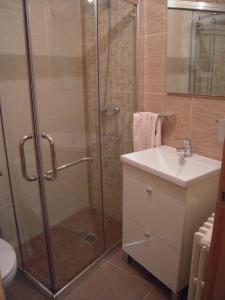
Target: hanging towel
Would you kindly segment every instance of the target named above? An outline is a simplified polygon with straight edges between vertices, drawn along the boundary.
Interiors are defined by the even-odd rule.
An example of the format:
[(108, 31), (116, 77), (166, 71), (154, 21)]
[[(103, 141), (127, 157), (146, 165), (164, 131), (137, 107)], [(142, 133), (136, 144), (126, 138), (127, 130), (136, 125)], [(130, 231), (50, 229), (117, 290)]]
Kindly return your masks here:
[(140, 112), (138, 113), (134, 113), (133, 118), (133, 144), (134, 150), (135, 152), (162, 145), (161, 144), (161, 120), (159, 116), (160, 115), (156, 113), (146, 112)]

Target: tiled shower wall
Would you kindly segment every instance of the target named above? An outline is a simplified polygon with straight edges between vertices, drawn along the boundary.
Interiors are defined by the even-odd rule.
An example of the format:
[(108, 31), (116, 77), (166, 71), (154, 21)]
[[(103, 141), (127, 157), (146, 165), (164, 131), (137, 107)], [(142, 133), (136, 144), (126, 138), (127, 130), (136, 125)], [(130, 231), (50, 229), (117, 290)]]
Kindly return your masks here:
[[(139, 84), (138, 107), (138, 111), (149, 111), (156, 112), (169, 111), (174, 113), (174, 117), (165, 122), (163, 128), (163, 143), (172, 146), (177, 146), (176, 138), (181, 138), (188, 137), (192, 139), (193, 147), (193, 152), (212, 158), (221, 159), (222, 154), (223, 144), (217, 140), (216, 120), (225, 117), (225, 98), (200, 97), (196, 97), (181, 95), (168, 95), (166, 92), (166, 45), (167, 23), (167, 0), (141, 0), (140, 12), (139, 53)], [(225, 3), (225, 0), (217, 0), (216, 3)]]
[[(120, 159), (121, 154), (132, 152), (132, 117), (135, 106), (136, 56), (136, 8), (131, 4), (121, 0), (100, 0), (98, 15), (99, 50), (98, 54), (99, 62), (99, 107), (97, 100), (97, 86), (96, 81), (97, 77), (96, 52), (96, 35), (94, 11), (91, 9), (92, 5), (85, 0), (82, 7), (83, 23), (82, 29), (83, 33), (83, 65), (85, 94), (86, 116), (86, 126), (88, 149), (88, 155), (93, 157), (94, 161), (89, 166), (89, 179), (90, 200), (92, 207), (98, 208), (98, 204), (101, 198), (101, 192), (97, 184), (95, 175), (99, 171), (99, 158), (101, 157), (102, 188), (104, 216), (108, 216), (118, 223), (118, 227), (114, 229), (115, 235), (114, 242), (118, 241), (121, 237), (122, 197), (122, 171)], [(101, 144), (97, 145), (92, 142), (95, 135), (99, 130), (100, 124)], [(120, 109), (119, 113), (107, 112), (103, 109), (111, 109), (114, 105), (118, 105)], [(105, 228), (106, 242), (106, 247), (112, 246), (107, 244), (108, 237), (107, 236), (111, 231)], [(99, 149), (101, 149), (101, 156), (99, 154)]]
[(134, 109), (135, 89), (135, 50), (136, 16), (134, 6), (124, 1), (118, 0), (109, 1), (110, 8), (100, 10), (100, 29), (99, 27), (100, 39), (99, 51), (100, 57), (100, 111), (106, 107), (111, 108), (115, 105), (120, 107), (120, 113), (101, 113), (102, 141), (102, 156), (103, 198), (104, 208), (105, 214), (120, 222), (122, 217), (122, 171), (120, 159), (121, 154), (132, 152), (132, 117)]

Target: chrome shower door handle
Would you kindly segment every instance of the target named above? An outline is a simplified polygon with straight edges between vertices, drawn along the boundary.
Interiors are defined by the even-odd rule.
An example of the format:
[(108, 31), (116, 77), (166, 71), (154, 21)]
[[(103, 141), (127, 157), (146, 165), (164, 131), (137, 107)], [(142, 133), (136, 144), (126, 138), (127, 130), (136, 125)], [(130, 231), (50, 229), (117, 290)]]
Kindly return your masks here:
[(27, 135), (29, 136), (24, 136), (21, 140), (19, 146), (20, 153), (21, 167), (22, 175), (25, 180), (29, 182), (36, 181), (38, 177), (34, 176), (29, 176), (27, 173), (26, 162), (25, 155), (24, 146), (26, 142), (27, 141), (33, 139), (33, 135)]
[(58, 172), (57, 167), (56, 147), (55, 144), (54, 139), (48, 134), (44, 133), (41, 135), (43, 139), (45, 139), (49, 142), (50, 148), (51, 158), (52, 170), (51, 174), (46, 173), (45, 175), (45, 179), (49, 181), (53, 181), (57, 179)]

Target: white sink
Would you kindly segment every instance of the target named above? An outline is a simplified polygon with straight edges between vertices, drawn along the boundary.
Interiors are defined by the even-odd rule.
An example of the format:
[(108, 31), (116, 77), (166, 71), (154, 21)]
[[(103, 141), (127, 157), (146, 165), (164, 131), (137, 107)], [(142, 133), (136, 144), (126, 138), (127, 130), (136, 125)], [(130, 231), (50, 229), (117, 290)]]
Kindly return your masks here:
[(221, 162), (216, 160), (211, 159), (195, 154), (191, 157), (185, 158), (183, 164), (180, 163), (180, 157), (176, 151), (176, 149), (168, 146), (162, 146), (160, 147), (154, 148), (128, 154), (121, 156), (121, 160), (126, 163), (149, 173), (160, 177), (171, 182), (183, 187), (189, 186), (197, 182), (210, 177), (215, 176), (215, 174), (219, 174), (221, 167)]

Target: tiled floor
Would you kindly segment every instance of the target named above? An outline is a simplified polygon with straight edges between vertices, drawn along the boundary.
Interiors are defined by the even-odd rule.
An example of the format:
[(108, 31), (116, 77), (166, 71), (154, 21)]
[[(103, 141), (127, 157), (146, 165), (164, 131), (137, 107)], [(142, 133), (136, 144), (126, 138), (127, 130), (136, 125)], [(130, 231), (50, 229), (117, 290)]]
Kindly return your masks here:
[(49, 298), (47, 298), (39, 292), (33, 284), (25, 278), (18, 272), (15, 279), (14, 280), (8, 288), (6, 288), (6, 300), (49, 300)]
[[(64, 286), (100, 256), (104, 253), (103, 223), (102, 214), (98, 211), (90, 207), (87, 207), (50, 229), (50, 234), (55, 275), (57, 288), (58, 290)], [(39, 235), (24, 245), (25, 257), (27, 258), (25, 262), (27, 270), (36, 278), (47, 287), (49, 286), (49, 277), (48, 264), (44, 240), (44, 235)], [(117, 221), (105, 215), (104, 220), (105, 229), (108, 233), (106, 239), (106, 248), (110, 247), (121, 239), (121, 224)], [(88, 242), (85, 238), (89, 233), (96, 238), (93, 242)]]
[[(170, 299), (170, 291), (153, 276), (138, 264), (134, 261), (129, 265), (125, 262), (121, 248), (118, 247), (107, 255), (99, 265), (87, 276), (86, 276), (70, 294), (63, 299), (68, 300), (165, 300)], [(12, 285), (7, 290), (7, 300), (45, 300), (46, 298), (42, 295), (27, 281), (20, 276), (18, 276)], [(185, 294), (181, 299), (186, 299)]]

